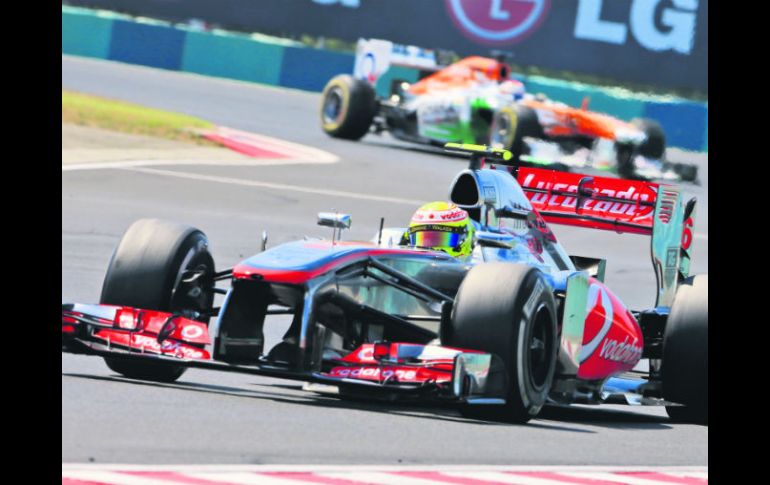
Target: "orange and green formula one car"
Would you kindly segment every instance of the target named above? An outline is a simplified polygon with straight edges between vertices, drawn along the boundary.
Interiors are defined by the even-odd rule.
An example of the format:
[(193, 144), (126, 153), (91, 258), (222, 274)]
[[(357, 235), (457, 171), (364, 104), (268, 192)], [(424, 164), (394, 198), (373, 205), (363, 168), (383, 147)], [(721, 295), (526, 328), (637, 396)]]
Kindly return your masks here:
[[(665, 133), (658, 122), (648, 119), (636, 119), (628, 122), (587, 109), (588, 99), (578, 108), (525, 92), (523, 83), (511, 77), (510, 67), (501, 60), (476, 56), (468, 57), (444, 67), (439, 66), (434, 53), (411, 46), (399, 46), (386, 41), (360, 40), (354, 75), (341, 74), (331, 79), (323, 91), (320, 116), (322, 129), (330, 136), (356, 140), (371, 132), (378, 134), (386, 131), (399, 140), (441, 146), (447, 142), (485, 144), (509, 150), (524, 165), (544, 165), (563, 170), (591, 168), (614, 171), (624, 178), (693, 181), (697, 180), (697, 166), (667, 163), (665, 159), (666, 146)], [(393, 80), (388, 98), (376, 96), (376, 82), (391, 66), (400, 66), (418, 67), (427, 75), (414, 84)]]

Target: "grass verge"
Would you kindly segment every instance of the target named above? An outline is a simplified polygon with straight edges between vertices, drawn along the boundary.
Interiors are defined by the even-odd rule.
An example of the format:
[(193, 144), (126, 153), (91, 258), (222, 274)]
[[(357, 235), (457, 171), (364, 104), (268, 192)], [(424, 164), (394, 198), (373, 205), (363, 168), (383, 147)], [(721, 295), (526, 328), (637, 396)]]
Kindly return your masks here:
[(62, 90), (62, 122), (94, 127), (126, 133), (153, 136), (176, 141), (189, 142), (205, 146), (221, 146), (198, 135), (193, 130), (215, 128), (212, 123), (195, 117), (146, 107), (134, 104), (70, 91)]

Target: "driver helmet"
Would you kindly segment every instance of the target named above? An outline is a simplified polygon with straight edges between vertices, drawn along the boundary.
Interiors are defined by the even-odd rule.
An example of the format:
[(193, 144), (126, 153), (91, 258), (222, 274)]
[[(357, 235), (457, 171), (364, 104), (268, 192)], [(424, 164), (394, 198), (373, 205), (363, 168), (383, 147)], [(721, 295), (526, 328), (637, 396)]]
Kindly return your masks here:
[(473, 241), (474, 227), (468, 213), (453, 203), (449, 202), (438, 201), (426, 204), (420, 207), (413, 215), (407, 233), (410, 246), (443, 251), (454, 257), (465, 257), (471, 255), (473, 248)]

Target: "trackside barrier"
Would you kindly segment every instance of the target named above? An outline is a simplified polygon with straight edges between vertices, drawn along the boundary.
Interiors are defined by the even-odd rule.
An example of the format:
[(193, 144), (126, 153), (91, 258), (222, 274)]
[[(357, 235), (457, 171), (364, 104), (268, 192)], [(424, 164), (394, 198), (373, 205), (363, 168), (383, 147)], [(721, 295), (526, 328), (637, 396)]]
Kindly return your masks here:
[(115, 16), (94, 13), (90, 10), (78, 8), (71, 8), (66, 11), (64, 6), (62, 12), (62, 52), (74, 55), (107, 59), (109, 52), (113, 24)]
[(116, 20), (113, 24), (109, 54), (108, 58), (112, 60), (153, 67), (174, 70), (180, 69), (186, 36), (186, 32), (166, 25), (142, 23), (124, 20)]
[(312, 91), (322, 91), (329, 79), (340, 73), (353, 73), (354, 57), (353, 53), (341, 53), (307, 48), (285, 47), (280, 74), (280, 85), (287, 87)]
[[(353, 73), (354, 54), (301, 47), (290, 41), (273, 40), (262, 37), (223, 32), (200, 32), (149, 19), (136, 19), (110, 12), (71, 7), (62, 5), (62, 53), (111, 60), (135, 64), (319, 92), (330, 78), (339, 73)], [(587, 95), (590, 99), (589, 108), (627, 120), (637, 117), (655, 118), (660, 122), (667, 136), (668, 145), (698, 151), (708, 151), (708, 104), (671, 97), (645, 95), (618, 88), (605, 88), (535, 76), (520, 78), (531, 93), (542, 92), (551, 98), (578, 107)], [(387, 96), (393, 79), (416, 82), (419, 72), (415, 69), (398, 66), (392, 68), (377, 80), (376, 89), (379, 95)]]
[(662, 102), (653, 101), (644, 103), (644, 117), (658, 119), (666, 134), (668, 145), (696, 150), (707, 151), (708, 133), (708, 108), (706, 103), (697, 103), (689, 101)]
[(279, 84), (284, 51), (283, 46), (254, 41), (251, 37), (225, 34), (213, 34), (202, 32), (187, 32), (185, 45), (182, 59), (181, 70), (200, 74), (241, 80), (273, 85)]

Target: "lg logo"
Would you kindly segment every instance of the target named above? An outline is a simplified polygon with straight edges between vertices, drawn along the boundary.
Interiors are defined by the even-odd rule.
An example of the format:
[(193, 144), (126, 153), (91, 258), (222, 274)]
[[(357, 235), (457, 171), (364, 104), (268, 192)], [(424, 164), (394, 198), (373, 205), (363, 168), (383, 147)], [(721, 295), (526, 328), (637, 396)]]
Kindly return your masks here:
[(521, 40), (536, 29), (545, 17), (550, 6), (551, 0), (445, 0), (445, 5), (453, 21), (462, 32), (474, 41), (486, 44), (511, 44)]
[(645, 48), (655, 51), (664, 51), (671, 50), (687, 55), (692, 51), (695, 31), (696, 15), (699, 0), (670, 0), (671, 7), (662, 8), (659, 23), (667, 29), (661, 32), (656, 25), (656, 15), (661, 0), (632, 0), (628, 25), (623, 23), (608, 21), (601, 18), (604, 0), (579, 0), (574, 34), (576, 38), (622, 45), (626, 43), (629, 27), (635, 39)]
[[(579, 39), (622, 45), (627, 42), (629, 28), (634, 38), (645, 48), (654, 51), (673, 51), (688, 55), (692, 51), (696, 24), (696, 16), (699, 0), (630, 0), (630, 11), (627, 23), (601, 19), (606, 0), (577, 0), (577, 13), (575, 21), (574, 36)], [(546, 17), (551, 7), (551, 0), (445, 0), (446, 8), (455, 24), (462, 33), (477, 43), (499, 45), (509, 45), (521, 41), (538, 28)], [(620, 0), (607, 0), (615, 3)]]

